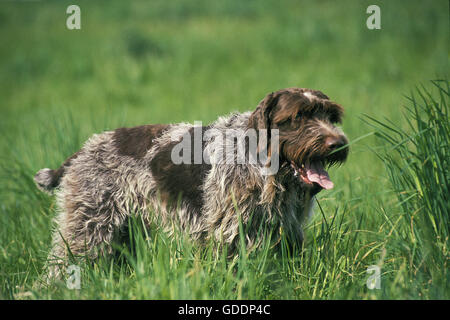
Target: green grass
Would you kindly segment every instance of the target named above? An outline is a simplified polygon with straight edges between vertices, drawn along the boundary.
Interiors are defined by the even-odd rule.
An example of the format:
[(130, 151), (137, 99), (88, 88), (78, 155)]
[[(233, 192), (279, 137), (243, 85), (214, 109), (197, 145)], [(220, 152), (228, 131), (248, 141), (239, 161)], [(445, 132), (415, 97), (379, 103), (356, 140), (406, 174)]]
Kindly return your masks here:
[(448, 80), (432, 81), (434, 87), (430, 89), (422, 87), (409, 97), (410, 106), (405, 108), (405, 117), (409, 125), (409, 130), (404, 130), (387, 120), (383, 122), (368, 117), (377, 128), (377, 135), (386, 142), (388, 147), (379, 155), (385, 165), (402, 210), (404, 224), (397, 227), (397, 232), (403, 234), (411, 245), (407, 248), (398, 246), (399, 252), (404, 251), (404, 255), (408, 254), (410, 265), (409, 272), (413, 275), (424, 279), (428, 279), (436, 295), (444, 294), (450, 279), (448, 269), (450, 226), (450, 170), (450, 151), (449, 84)]
[[(65, 28), (67, 1), (0, 2), (0, 238), (0, 298), (7, 299), (287, 299), (449, 299), (448, 248), (448, 143), (448, 84), (440, 82), (441, 90), (432, 87), (427, 80), (448, 78), (448, 2), (398, 1), (378, 1), (382, 14), (382, 30), (372, 31), (366, 28), (366, 9), (372, 1), (318, 2), (278, 1), (179, 1), (80, 1), (83, 29), (71, 32)], [(329, 171), (336, 187), (319, 195), (320, 207), (306, 228), (307, 243), (303, 253), (261, 251), (246, 253), (231, 261), (216, 253), (212, 245), (201, 249), (178, 232), (172, 239), (155, 226), (147, 232), (134, 220), (132, 252), (86, 265), (80, 261), (82, 276), (81, 290), (69, 290), (63, 281), (41, 289), (33, 286), (39, 278), (50, 245), (51, 221), (55, 212), (54, 200), (36, 189), (32, 180), (34, 173), (42, 167), (56, 168), (93, 133), (122, 126), (200, 120), (207, 123), (228, 112), (252, 110), (268, 92), (291, 86), (307, 87), (321, 90), (346, 108), (343, 128), (353, 143), (347, 164)], [(381, 269), (381, 290), (370, 290), (366, 288), (367, 266), (378, 265)], [(410, 93), (421, 82), (426, 86), (420, 92)], [(410, 109), (403, 115), (405, 103)]]

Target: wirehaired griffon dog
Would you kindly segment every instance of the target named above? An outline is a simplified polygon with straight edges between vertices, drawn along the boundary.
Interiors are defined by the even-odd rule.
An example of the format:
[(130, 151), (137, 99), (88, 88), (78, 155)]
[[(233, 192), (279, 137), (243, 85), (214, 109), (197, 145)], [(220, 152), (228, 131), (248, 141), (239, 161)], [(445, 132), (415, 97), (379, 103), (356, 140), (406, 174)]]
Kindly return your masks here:
[[(147, 224), (156, 219), (171, 233), (174, 224), (198, 241), (217, 240), (232, 250), (238, 245), (241, 220), (247, 246), (254, 249), (260, 243), (263, 230), (272, 230), (276, 235), (282, 231), (292, 246), (301, 247), (304, 238), (302, 226), (308, 216), (316, 194), (323, 189), (334, 187), (325, 167), (346, 161), (348, 153), (348, 139), (335, 124), (340, 123), (343, 115), (343, 108), (320, 91), (298, 88), (288, 88), (267, 95), (259, 104), (254, 112), (236, 113), (220, 118), (209, 126), (199, 127), (186, 123), (163, 125), (159, 124), (117, 129), (92, 136), (80, 150), (66, 160), (58, 170), (42, 169), (35, 175), (35, 182), (40, 189), (47, 192), (55, 191), (59, 207), (49, 260), (56, 264), (49, 267), (51, 276), (60, 273), (58, 266), (66, 261), (68, 253), (91, 257), (112, 252), (112, 243), (126, 233), (128, 217), (139, 213)], [(258, 150), (267, 149), (274, 144), (272, 132), (277, 132), (277, 148), (268, 152), (268, 160), (273, 161), (275, 156), (279, 162), (278, 171), (264, 175), (268, 163), (228, 163), (212, 161), (173, 163), (174, 150), (184, 137), (191, 137), (198, 129), (205, 134), (208, 129), (220, 134), (232, 129), (240, 133), (233, 137), (202, 139), (198, 149), (205, 158), (212, 158), (219, 150), (235, 160), (236, 151), (226, 146), (234, 145), (236, 139), (244, 139), (251, 129), (258, 133)], [(187, 158), (193, 160), (195, 156), (193, 151)], [(260, 132), (267, 132), (264, 140)]]

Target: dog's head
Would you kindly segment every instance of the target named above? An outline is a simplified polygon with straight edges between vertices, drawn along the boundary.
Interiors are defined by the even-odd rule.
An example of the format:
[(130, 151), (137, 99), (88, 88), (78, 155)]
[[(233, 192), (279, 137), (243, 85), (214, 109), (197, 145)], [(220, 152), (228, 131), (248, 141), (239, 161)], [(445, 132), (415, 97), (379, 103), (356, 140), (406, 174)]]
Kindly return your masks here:
[(342, 122), (343, 109), (340, 105), (329, 100), (327, 96), (319, 91), (300, 88), (288, 88), (267, 95), (260, 103), (249, 119), (249, 127), (257, 130), (262, 129), (279, 129), (279, 150), (280, 164), (290, 165), (292, 174), (306, 187), (312, 188), (317, 192), (323, 189), (330, 189), (334, 186), (325, 169), (334, 164), (339, 164), (345, 161), (349, 151), (347, 138), (341, 129), (335, 126)]

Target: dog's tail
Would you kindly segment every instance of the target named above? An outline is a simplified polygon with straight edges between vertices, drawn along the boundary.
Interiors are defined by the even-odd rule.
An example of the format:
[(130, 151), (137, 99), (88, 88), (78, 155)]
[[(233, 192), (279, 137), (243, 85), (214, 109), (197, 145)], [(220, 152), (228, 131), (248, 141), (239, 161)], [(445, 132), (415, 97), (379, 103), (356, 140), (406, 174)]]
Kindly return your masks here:
[[(37, 187), (42, 191), (49, 193), (59, 185), (61, 178), (64, 172), (61, 168), (57, 170), (53, 170), (48, 168), (45, 168), (38, 171), (34, 178)], [(64, 168), (64, 166), (61, 167)]]
[(59, 186), (61, 180), (67, 168), (71, 165), (73, 160), (77, 158), (81, 151), (80, 150), (65, 160), (63, 164), (56, 170), (54, 170), (47, 168), (42, 169), (38, 171), (34, 177), (34, 180), (38, 188), (43, 191), (48, 193), (52, 193), (53, 189)]

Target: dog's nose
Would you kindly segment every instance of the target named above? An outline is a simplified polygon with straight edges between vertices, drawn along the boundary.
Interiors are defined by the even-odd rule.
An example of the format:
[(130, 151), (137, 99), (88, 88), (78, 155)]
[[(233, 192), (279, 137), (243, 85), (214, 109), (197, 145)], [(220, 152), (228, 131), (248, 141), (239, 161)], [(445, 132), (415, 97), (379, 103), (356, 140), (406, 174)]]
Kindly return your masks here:
[(330, 150), (335, 150), (339, 148), (344, 146), (346, 143), (345, 139), (341, 137), (335, 136), (331, 136), (326, 139), (325, 144)]

